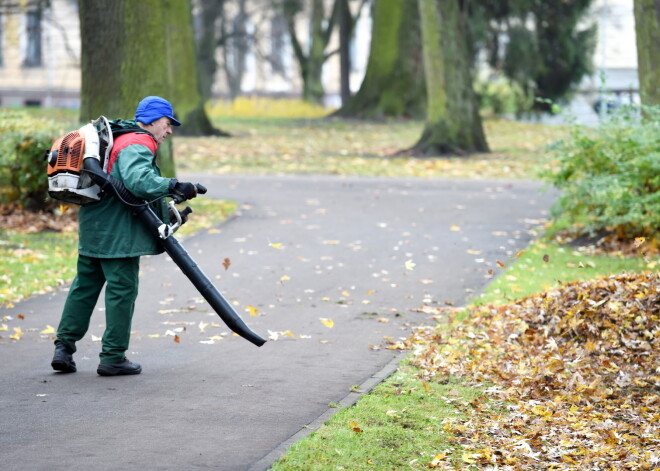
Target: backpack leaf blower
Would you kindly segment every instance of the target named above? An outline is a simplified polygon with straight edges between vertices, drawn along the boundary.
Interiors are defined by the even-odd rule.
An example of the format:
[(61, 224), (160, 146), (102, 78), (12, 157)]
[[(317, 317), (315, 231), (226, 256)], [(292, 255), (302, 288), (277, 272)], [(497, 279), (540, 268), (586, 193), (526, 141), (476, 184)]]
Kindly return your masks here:
[[(182, 271), (187, 276), (203, 297), (231, 330), (257, 346), (262, 346), (266, 341), (249, 328), (227, 300), (215, 287), (188, 253), (172, 235), (182, 223), (181, 215), (190, 212), (190, 207), (180, 213), (174, 206), (174, 202), (181, 203), (184, 199), (178, 195), (174, 195), (174, 201), (168, 203), (177, 221), (168, 226), (156, 215), (147, 202), (136, 197), (125, 188), (124, 184), (104, 171), (113, 141), (113, 132), (107, 118), (102, 117), (56, 140), (51, 150), (46, 152), (48, 163), (49, 193), (53, 198), (77, 204), (83, 204), (99, 200), (101, 192), (105, 191), (113, 195), (126, 204), (134, 208), (134, 214), (162, 244), (163, 248)], [(198, 193), (205, 194), (207, 189), (197, 183)]]

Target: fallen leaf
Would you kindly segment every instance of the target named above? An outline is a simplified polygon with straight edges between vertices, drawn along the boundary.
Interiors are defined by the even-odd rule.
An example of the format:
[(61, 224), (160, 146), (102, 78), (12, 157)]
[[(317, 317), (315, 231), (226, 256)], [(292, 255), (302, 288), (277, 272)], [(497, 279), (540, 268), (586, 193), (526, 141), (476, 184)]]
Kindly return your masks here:
[(281, 282), (285, 281), (289, 281), (291, 278), (287, 275), (283, 275), (280, 279)]
[(280, 249), (282, 247), (282, 243), (269, 243), (269, 246), (274, 248), (276, 249)]
[(328, 318), (320, 318), (321, 321), (326, 327), (331, 328), (334, 326), (334, 323), (332, 319)]
[(230, 258), (225, 258), (222, 264), (224, 266), (225, 270), (229, 270), (228, 269), (231, 264), (231, 262)]
[(10, 339), (15, 340), (19, 340), (23, 334), (23, 332), (20, 327), (14, 327), (13, 330), (14, 330), (14, 334), (9, 337)]
[(548, 254), (544, 254), (543, 257), (543, 261), (547, 263), (549, 260), (549, 256)]
[(26, 317), (22, 314), (19, 314), (17, 315), (18, 319), (24, 320), (25, 318)]
[(53, 326), (49, 325), (47, 325), (45, 329), (41, 331), (41, 334), (48, 335), (56, 334), (55, 328)]
[(174, 342), (176, 343), (180, 343), (180, 337), (177, 335), (175, 335), (174, 338)]
[(517, 258), (521, 257), (525, 252), (526, 254), (526, 250), (521, 250), (523, 251), (519, 251), (515, 256)]
[(412, 271), (416, 265), (412, 260), (407, 260), (405, 263), (405, 268)]
[(503, 268), (507, 266), (502, 262), (498, 260), (497, 259), (496, 263), (499, 267)]
[(259, 309), (251, 305), (249, 305), (245, 308), (248, 310), (250, 316), (256, 317), (258, 316), (257, 311), (258, 313)]
[(452, 231), (457, 232), (461, 230), (459, 226), (454, 224), (453, 223), (450, 227), (450, 231)]

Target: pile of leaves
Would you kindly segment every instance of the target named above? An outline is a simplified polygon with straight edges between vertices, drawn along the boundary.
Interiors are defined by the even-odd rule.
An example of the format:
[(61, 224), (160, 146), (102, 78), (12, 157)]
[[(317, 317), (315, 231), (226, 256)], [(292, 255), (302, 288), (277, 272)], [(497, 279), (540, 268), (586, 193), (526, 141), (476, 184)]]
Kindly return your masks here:
[(555, 289), (502, 306), (471, 307), (463, 321), (451, 321), (460, 311), (450, 310), (450, 325), (420, 330), (407, 342), (418, 347), (411, 361), (423, 371), (423, 380), (430, 381), (453, 375), (485, 387), (487, 396), (468, 405), (470, 416), (469, 420), (445, 419), (444, 428), (453, 442), (462, 446), (462, 456), (456, 456), (450, 451), (439, 453), (429, 466), (440, 469), (453, 469), (469, 463), (487, 469), (655, 469), (660, 462), (660, 274), (647, 272), (643, 274), (623, 274), (587, 281), (578, 281), (562, 285)]
[(23, 233), (37, 233), (46, 231), (59, 232), (73, 232), (77, 231), (77, 206), (61, 205), (51, 210), (31, 211), (17, 204), (0, 205), (0, 217), (2, 221), (0, 229)]

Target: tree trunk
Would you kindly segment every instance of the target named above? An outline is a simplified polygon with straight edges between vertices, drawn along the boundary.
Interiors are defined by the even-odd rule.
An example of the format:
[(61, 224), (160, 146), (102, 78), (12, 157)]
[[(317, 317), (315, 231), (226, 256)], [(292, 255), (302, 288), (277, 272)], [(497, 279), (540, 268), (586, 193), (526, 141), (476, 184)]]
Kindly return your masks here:
[(415, 8), (410, 8), (409, 0), (377, 0), (372, 7), (372, 34), (369, 57), (365, 77), (358, 92), (336, 112), (334, 116), (351, 117), (370, 119), (380, 119), (386, 117), (408, 117), (422, 119), (425, 115), (425, 85), (423, 77), (423, 66), (419, 19), (419, 11)]
[(415, 154), (430, 155), (463, 154), (473, 152), (484, 152), (488, 150), (476, 99), (472, 84), (470, 57), (463, 23), (464, 19), (457, 0), (418, 0), (422, 34), (426, 84), (428, 92), (427, 122), (421, 138), (412, 150)]
[[(162, 32), (166, 39), (166, 51), (167, 75), (169, 83), (171, 100), (182, 124), (176, 134), (190, 136), (228, 135), (212, 126), (204, 107), (205, 102), (201, 92), (195, 42), (193, 30), (192, 10), (190, 0), (171, 0), (167, 2), (161, 1), (162, 21), (160, 25)], [(130, 2), (131, 7), (136, 2)]]
[(222, 14), (225, 0), (206, 0), (199, 2), (199, 10), (197, 14), (197, 60), (199, 65), (200, 75), (200, 91), (204, 101), (210, 100), (213, 96), (212, 92), (214, 80), (218, 65), (215, 56), (216, 50), (218, 46), (218, 36), (216, 32), (216, 24)]
[(660, 40), (660, 4), (655, 0), (634, 0), (635, 25), (638, 62), (638, 73), (640, 88), (640, 97), (643, 105), (660, 105), (660, 58), (657, 53), (657, 46)]
[[(161, 0), (144, 0), (137, 2), (126, 0), (79, 0), (81, 38), (81, 70), (82, 78), (80, 120), (85, 122), (103, 115), (111, 119), (119, 118), (133, 119), (137, 105), (142, 98), (151, 95), (162, 96), (172, 103), (177, 117), (185, 124), (175, 131), (179, 134), (216, 134), (205, 113), (198, 83), (190, 4), (188, 0), (174, 0), (166, 3)], [(165, 144), (159, 148), (159, 163), (165, 176), (174, 176), (174, 163), (170, 144)], [(112, 28), (107, 22), (112, 18)]]
[(338, 6), (339, 46), (340, 68), (340, 91), (342, 104), (347, 103), (351, 96), (350, 83), (350, 68), (351, 70), (349, 46), (352, 34), (352, 18), (349, 6), (348, 0), (338, 0)]
[(303, 82), (303, 100), (315, 103), (321, 103), (325, 93), (322, 81), (322, 75), (323, 65), (328, 57), (325, 52), (334, 27), (339, 0), (334, 1), (332, 13), (325, 19), (324, 0), (311, 0), (310, 23), (310, 34), (305, 41), (309, 46), (306, 54), (296, 34), (296, 16), (303, 10), (303, 1), (285, 0), (282, 4), (282, 12), (285, 19), (291, 44), (300, 67), (301, 75)]

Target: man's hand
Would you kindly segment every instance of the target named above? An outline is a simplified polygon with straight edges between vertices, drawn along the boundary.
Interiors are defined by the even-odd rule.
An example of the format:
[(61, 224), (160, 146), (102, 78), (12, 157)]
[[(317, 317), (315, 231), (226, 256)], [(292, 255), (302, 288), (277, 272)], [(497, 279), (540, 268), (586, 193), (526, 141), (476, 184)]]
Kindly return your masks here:
[(174, 193), (182, 197), (187, 200), (197, 197), (197, 190), (196, 186), (192, 183), (186, 182), (177, 182), (173, 189)]

